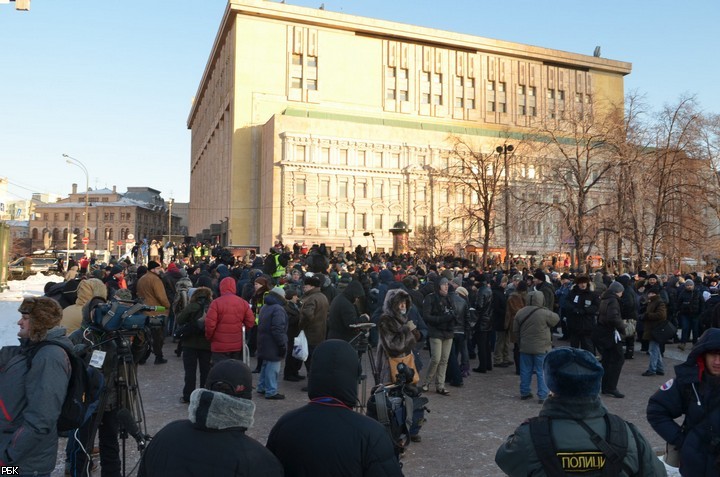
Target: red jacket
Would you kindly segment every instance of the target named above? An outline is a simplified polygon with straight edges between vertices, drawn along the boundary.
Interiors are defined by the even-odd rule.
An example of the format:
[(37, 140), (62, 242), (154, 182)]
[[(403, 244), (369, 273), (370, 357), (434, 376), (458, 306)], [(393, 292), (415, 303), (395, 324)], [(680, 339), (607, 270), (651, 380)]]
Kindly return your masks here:
[(242, 329), (243, 324), (247, 330), (255, 325), (255, 318), (247, 301), (236, 295), (236, 281), (231, 277), (226, 277), (220, 283), (219, 290), (221, 296), (212, 301), (206, 316), (205, 329), (205, 336), (210, 343), (212, 352), (222, 353), (242, 351), (243, 347)]

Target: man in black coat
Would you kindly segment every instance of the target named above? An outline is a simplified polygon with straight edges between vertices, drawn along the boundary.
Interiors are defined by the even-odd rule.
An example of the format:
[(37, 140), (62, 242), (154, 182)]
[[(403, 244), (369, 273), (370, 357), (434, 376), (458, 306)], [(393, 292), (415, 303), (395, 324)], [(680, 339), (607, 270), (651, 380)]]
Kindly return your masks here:
[(308, 377), (308, 395), (311, 401), (301, 408), (289, 412), (282, 416), (271, 430), (266, 446), (281, 462), (286, 476), (343, 477), (369, 477), (402, 476), (400, 465), (395, 456), (390, 436), (379, 422), (353, 411), (352, 407), (357, 404), (357, 385), (360, 369), (356, 350), (348, 343), (341, 340), (332, 339), (323, 342), (316, 349), (313, 356), (313, 364)]
[(328, 339), (341, 339), (349, 342), (357, 335), (359, 330), (349, 327), (351, 325), (369, 321), (368, 315), (364, 314), (360, 315), (355, 302), (359, 299), (364, 298), (365, 293), (361, 283), (356, 280), (352, 280), (348, 285), (346, 289), (331, 302), (329, 310), (328, 323)]
[(253, 425), (255, 405), (251, 400), (252, 390), (252, 375), (250, 369), (241, 361), (230, 359), (217, 363), (208, 373), (206, 388), (196, 389), (191, 395), (189, 409), (190, 419), (174, 421), (159, 431), (151, 441), (141, 459), (138, 477), (167, 475), (178, 476), (240, 476), (283, 477), (283, 469), (277, 459), (259, 443), (244, 433)]

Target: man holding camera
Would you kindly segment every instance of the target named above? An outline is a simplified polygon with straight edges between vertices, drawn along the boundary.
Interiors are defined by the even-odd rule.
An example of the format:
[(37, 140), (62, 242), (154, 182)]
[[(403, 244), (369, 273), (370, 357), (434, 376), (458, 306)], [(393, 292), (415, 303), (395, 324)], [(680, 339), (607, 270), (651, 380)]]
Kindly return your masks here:
[(351, 325), (370, 321), (367, 314), (360, 315), (356, 303), (359, 300), (364, 299), (365, 293), (362, 284), (356, 280), (352, 280), (344, 291), (333, 300), (329, 307), (328, 339), (340, 339), (350, 342), (357, 334), (357, 330), (351, 327)]

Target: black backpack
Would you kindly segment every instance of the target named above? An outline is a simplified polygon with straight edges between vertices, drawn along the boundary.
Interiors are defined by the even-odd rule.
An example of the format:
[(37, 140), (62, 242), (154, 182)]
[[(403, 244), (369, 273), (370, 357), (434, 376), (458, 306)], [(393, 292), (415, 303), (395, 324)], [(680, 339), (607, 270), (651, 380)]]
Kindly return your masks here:
[[(617, 477), (623, 470), (627, 476), (635, 475), (624, 462), (628, 447), (627, 430), (628, 426), (624, 420), (618, 416), (609, 413), (604, 416), (606, 424), (606, 440), (596, 433), (582, 420), (575, 420), (591, 437), (591, 441), (595, 444), (600, 455), (596, 452), (583, 451), (580, 455), (569, 455), (560, 456), (557, 450), (552, 436), (551, 423), (552, 419), (544, 416), (529, 419), (530, 433), (535, 451), (543, 466), (547, 475), (558, 476), (567, 476), (569, 471), (574, 474), (580, 470), (566, 471), (562, 458), (571, 465), (583, 464), (590, 468), (583, 469), (583, 475), (599, 475), (605, 477)], [(642, 458), (638, 455), (638, 461), (642, 465)], [(643, 475), (641, 466), (639, 475)]]
[(42, 341), (30, 349), (27, 360), (28, 366), (28, 371), (32, 366), (32, 361), (34, 357), (41, 348), (47, 345), (55, 345), (61, 347), (66, 353), (71, 364), (71, 373), (66, 394), (57, 423), (57, 428), (58, 432), (64, 432), (78, 428), (84, 423), (88, 409), (91, 403), (92, 388), (91, 381), (85, 362), (68, 346), (57, 342), (46, 341)]
[(395, 395), (391, 396), (385, 386), (380, 385), (373, 392), (367, 403), (367, 416), (381, 423), (385, 428), (393, 443), (395, 454), (398, 458), (403, 453), (410, 443), (410, 437), (409, 430), (412, 422), (413, 410), (413, 401), (411, 397), (405, 395), (399, 396)]

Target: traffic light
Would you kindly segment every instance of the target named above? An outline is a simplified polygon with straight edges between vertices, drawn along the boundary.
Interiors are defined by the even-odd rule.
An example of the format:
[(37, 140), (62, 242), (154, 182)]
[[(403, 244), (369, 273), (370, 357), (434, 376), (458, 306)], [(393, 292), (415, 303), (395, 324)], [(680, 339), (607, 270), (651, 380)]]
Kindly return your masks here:
[(115, 245), (115, 242), (112, 240), (109, 240), (108, 243), (109, 247), (108, 247), (111, 252)]
[(71, 248), (75, 248), (77, 245), (77, 234), (73, 233), (70, 233), (69, 236), (69, 240), (70, 246)]

